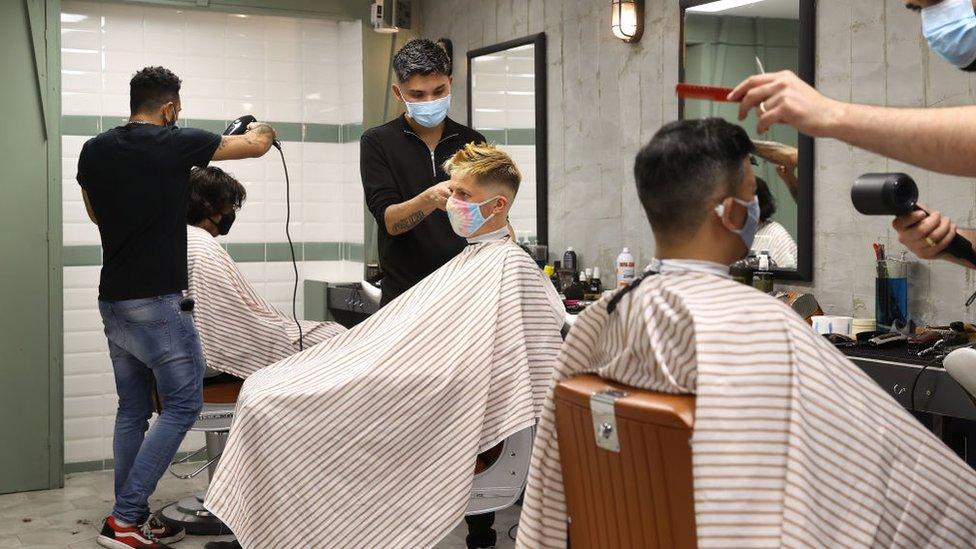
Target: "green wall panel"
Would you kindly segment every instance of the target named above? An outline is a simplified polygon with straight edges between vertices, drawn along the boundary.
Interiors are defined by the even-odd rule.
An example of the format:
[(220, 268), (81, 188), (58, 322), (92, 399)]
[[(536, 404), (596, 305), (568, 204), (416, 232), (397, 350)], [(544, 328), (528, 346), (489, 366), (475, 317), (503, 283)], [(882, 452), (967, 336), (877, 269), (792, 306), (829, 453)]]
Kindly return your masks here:
[(61, 353), (60, 242), (60, 120), (58, 23), (60, 10), (58, 1), (24, 0), (0, 2), (0, 64), (10, 76), (0, 83), (0, 116), (5, 127), (17, 130), (0, 133), (0, 175), (6, 199), (0, 201), (0, 278), (3, 282), (0, 292), (0, 352), (3, 375), (0, 391), (0, 468), (0, 493), (44, 489), (62, 485)]

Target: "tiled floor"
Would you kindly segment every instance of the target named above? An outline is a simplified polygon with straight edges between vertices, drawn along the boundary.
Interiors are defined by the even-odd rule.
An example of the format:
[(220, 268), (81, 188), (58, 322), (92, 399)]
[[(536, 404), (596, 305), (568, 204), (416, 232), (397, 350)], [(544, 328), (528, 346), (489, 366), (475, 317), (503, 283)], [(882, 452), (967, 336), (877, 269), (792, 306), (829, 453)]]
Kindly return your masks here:
[[(4, 495), (0, 495), (0, 548), (52, 549), (57, 548), (96, 548), (95, 539), (102, 521), (111, 508), (113, 497), (112, 473), (108, 471), (67, 475), (64, 489)], [(150, 504), (155, 509), (204, 488), (207, 479), (180, 480), (166, 475), (160, 482)], [(519, 507), (513, 507), (497, 514), (495, 527), (498, 532), (498, 548), (509, 548), (515, 545), (506, 534), (518, 519)], [(462, 523), (438, 545), (437, 549), (463, 549), (466, 526)], [(206, 542), (217, 539), (231, 539), (227, 537), (216, 538), (191, 536), (174, 546), (182, 549), (201, 548)]]

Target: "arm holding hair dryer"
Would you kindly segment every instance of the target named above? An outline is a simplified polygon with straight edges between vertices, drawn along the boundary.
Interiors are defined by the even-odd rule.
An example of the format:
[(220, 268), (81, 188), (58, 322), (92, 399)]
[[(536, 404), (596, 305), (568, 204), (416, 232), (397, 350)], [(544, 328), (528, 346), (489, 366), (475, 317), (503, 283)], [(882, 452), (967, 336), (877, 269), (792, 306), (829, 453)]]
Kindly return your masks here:
[(255, 158), (263, 156), (273, 145), (280, 150), (280, 144), (277, 139), (275, 130), (268, 123), (256, 121), (255, 117), (251, 115), (245, 115), (232, 122), (224, 132), (219, 146), (213, 157), (214, 161), (221, 160)]
[(919, 190), (911, 177), (902, 173), (868, 173), (857, 178), (851, 191), (852, 202), (860, 213), (868, 215), (896, 215), (892, 225), (899, 235), (899, 241), (921, 259), (944, 259), (976, 270), (976, 251), (971, 243), (976, 239), (976, 231), (958, 229), (952, 221), (937, 212), (931, 212), (917, 202)]

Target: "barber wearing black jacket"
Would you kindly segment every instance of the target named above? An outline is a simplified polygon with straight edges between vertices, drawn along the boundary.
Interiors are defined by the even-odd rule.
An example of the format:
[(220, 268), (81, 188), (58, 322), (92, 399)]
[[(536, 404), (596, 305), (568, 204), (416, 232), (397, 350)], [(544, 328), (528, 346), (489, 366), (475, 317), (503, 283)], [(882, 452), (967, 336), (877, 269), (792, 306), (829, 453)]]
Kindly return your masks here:
[(379, 226), (378, 242), (381, 266), (385, 275), (382, 284), (382, 305), (388, 303), (444, 264), (462, 250), (467, 242), (453, 232), (444, 209), (451, 192), (448, 186), (449, 177), (440, 166), (467, 143), (485, 141), (484, 135), (447, 117), (451, 94), (451, 62), (444, 50), (429, 40), (416, 38), (406, 44), (394, 55), (393, 64), (398, 82), (392, 88), (394, 95), (406, 105), (407, 113), (383, 125), (366, 130), (361, 139), (361, 175), (367, 204)]
[[(379, 226), (378, 241), (381, 266), (384, 272), (381, 304), (385, 305), (457, 255), (466, 246), (466, 240), (454, 233), (444, 209), (451, 192), (448, 183), (450, 177), (442, 170), (442, 164), (469, 142), (485, 142), (483, 134), (447, 118), (451, 94), (451, 62), (444, 49), (426, 39), (414, 39), (405, 44), (394, 56), (393, 63), (398, 82), (391, 87), (394, 95), (405, 104), (407, 113), (383, 125), (367, 130), (361, 138), (361, 175), (367, 204)], [(494, 513), (466, 517), (469, 531), (466, 541), (468, 548), (494, 547), (497, 533), (492, 529)]]

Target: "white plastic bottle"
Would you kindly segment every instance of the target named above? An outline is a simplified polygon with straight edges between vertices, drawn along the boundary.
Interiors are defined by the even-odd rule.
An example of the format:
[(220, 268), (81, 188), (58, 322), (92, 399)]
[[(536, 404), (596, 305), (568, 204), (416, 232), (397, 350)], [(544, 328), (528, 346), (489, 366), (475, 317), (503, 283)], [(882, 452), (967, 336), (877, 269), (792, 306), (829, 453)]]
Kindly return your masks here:
[(627, 286), (633, 281), (636, 275), (635, 264), (635, 260), (628, 247), (624, 247), (622, 251), (618, 256), (616, 262), (616, 267), (617, 287), (620, 288)]

